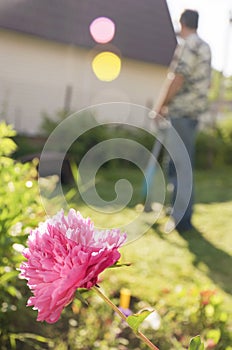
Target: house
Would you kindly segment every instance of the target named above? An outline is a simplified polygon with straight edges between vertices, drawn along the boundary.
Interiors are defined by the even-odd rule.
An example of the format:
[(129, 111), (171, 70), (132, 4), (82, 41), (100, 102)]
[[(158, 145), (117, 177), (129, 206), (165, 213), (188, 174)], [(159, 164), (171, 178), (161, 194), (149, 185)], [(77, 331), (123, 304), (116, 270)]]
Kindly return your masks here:
[[(109, 102), (128, 102), (151, 107), (153, 101), (157, 98), (176, 45), (176, 40), (167, 5), (165, 0), (15, 0), (0, 0), (0, 117), (13, 124), (18, 132), (29, 134), (38, 134), (42, 119), (42, 111), (54, 116), (58, 110), (66, 109), (72, 111), (76, 111), (94, 104)], [(103, 52), (113, 53), (118, 69), (115, 79), (100, 80), (93, 70), (93, 62), (95, 57)], [(90, 26), (98, 17), (113, 22), (114, 32), (108, 42), (96, 40), (91, 33)]]

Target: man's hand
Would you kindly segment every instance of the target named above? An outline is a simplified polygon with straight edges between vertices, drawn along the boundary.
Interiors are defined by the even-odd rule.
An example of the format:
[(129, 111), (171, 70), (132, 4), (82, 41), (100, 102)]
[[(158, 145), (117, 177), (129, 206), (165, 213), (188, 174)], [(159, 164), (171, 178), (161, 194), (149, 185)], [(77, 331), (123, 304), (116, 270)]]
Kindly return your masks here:
[(150, 111), (149, 113), (149, 117), (154, 120), (154, 121), (158, 128), (162, 128), (163, 125), (167, 116), (168, 109), (167, 106), (161, 106), (160, 108), (156, 108)]
[(166, 106), (160, 106), (162, 107), (152, 109), (149, 113), (149, 117), (152, 119), (156, 119), (157, 118), (162, 117), (166, 118), (168, 111), (168, 107)]

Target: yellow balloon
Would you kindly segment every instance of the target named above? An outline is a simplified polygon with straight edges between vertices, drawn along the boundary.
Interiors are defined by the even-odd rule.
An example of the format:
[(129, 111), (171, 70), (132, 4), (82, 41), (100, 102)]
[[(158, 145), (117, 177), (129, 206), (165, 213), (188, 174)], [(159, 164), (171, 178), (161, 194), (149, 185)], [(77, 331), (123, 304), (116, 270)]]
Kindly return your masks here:
[(92, 68), (95, 74), (99, 80), (104, 81), (108, 81), (106, 82), (112, 81), (118, 77), (120, 73), (121, 69), (121, 61), (120, 57), (113, 53), (108, 51), (104, 51), (95, 56), (92, 62)]

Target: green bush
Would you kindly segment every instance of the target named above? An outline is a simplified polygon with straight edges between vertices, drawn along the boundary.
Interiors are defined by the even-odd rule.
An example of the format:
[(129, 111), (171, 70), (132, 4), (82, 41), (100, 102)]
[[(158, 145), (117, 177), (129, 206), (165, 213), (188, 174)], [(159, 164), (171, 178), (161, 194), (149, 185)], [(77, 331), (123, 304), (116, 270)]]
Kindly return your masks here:
[(3, 122), (0, 125), (0, 175), (1, 179), (0, 192), (0, 205), (1, 209), (0, 214), (0, 306), (1, 310), (0, 315), (0, 323), (1, 325), (0, 338), (1, 349), (10, 349), (10, 345), (14, 345), (13, 334), (18, 330), (17, 325), (19, 321), (23, 323), (23, 319), (26, 313), (25, 307), (20, 309), (21, 306), (26, 304), (25, 288), (18, 278), (17, 268), (22, 260), (22, 256), (21, 252), (25, 244), (29, 228), (36, 226), (44, 214), (39, 201), (39, 194), (37, 186), (37, 179), (36, 162), (24, 164), (17, 162), (10, 158), (11, 153), (14, 152), (17, 146), (11, 138), (16, 135), (14, 130)]
[(42, 151), (46, 138), (44, 137), (37, 137), (25, 135), (18, 135), (18, 134), (13, 137), (14, 142), (18, 145), (18, 146), (12, 155), (13, 158), (18, 160), (22, 160), (29, 155), (34, 154), (38, 154)]
[(225, 165), (226, 164), (232, 165), (232, 114), (228, 112), (228, 116), (224, 119), (218, 122), (217, 125), (217, 133), (218, 137), (223, 143), (223, 151)]
[(198, 169), (209, 169), (215, 166), (220, 166), (225, 163), (224, 156), (224, 144), (221, 138), (217, 134), (216, 130), (211, 129), (207, 130), (203, 130), (198, 132), (196, 140), (196, 147), (195, 164)]
[(204, 169), (211, 168), (214, 166), (232, 165), (232, 119), (229, 113), (227, 117), (217, 122), (214, 128), (210, 128), (205, 130), (202, 130), (198, 133), (196, 141), (196, 167), (200, 169)]
[(49, 113), (45, 112), (42, 113), (42, 122), (40, 126), (40, 130), (43, 135), (48, 136), (57, 126), (60, 123), (71, 114), (66, 112), (68, 111), (63, 110), (59, 110), (54, 116), (51, 116)]
[[(232, 164), (232, 118), (228, 112), (228, 117), (218, 123), (213, 127), (199, 131), (196, 140), (196, 149), (195, 164), (198, 169), (208, 169), (215, 167)], [(68, 156), (78, 164), (87, 152), (98, 143), (115, 138), (122, 138), (134, 140), (148, 149), (151, 150), (155, 140), (154, 136), (141, 129), (130, 127), (125, 127), (114, 125), (100, 125), (83, 133), (70, 147), (68, 151)], [(29, 137), (22, 135), (15, 135), (13, 139), (17, 142), (18, 146), (13, 155), (15, 159), (34, 153), (41, 153), (46, 139), (51, 133), (68, 115), (66, 111), (59, 111), (53, 116), (43, 112), (43, 121), (41, 125), (42, 136), (38, 137)], [(104, 166), (108, 165), (117, 167), (121, 165), (131, 167), (131, 162), (114, 159)], [(71, 127), (67, 126), (67, 132), (63, 132), (62, 140), (64, 136), (70, 138), (69, 128)], [(87, 118), (90, 121), (88, 112), (83, 111)], [(55, 152), (60, 150), (56, 148), (60, 145), (55, 145)], [(73, 130), (74, 134), (77, 131)]]
[[(75, 142), (73, 143), (68, 151), (68, 155), (79, 164), (84, 155), (93, 147), (99, 143), (110, 139), (119, 138), (131, 139), (145, 146), (146, 148), (151, 149), (154, 142), (154, 136), (141, 129), (127, 126), (125, 127), (114, 124), (99, 125), (92, 115), (88, 111), (84, 111), (78, 114), (82, 117), (77, 125), (81, 128), (86, 126), (88, 130), (88, 125), (96, 125), (95, 127), (81, 134)], [(54, 117), (45, 112), (43, 115), (43, 121), (41, 127), (42, 134), (48, 137), (57, 126), (68, 117), (67, 112), (63, 111), (58, 111)], [(68, 121), (63, 127), (61, 132), (60, 139), (68, 138), (68, 140), (73, 136), (74, 140), (78, 130), (73, 129), (72, 125), (70, 125)], [(114, 160), (109, 166), (118, 165), (119, 160)], [(129, 162), (124, 162), (123, 165), (129, 165)], [(57, 138), (59, 139), (58, 133), (61, 131), (57, 130)], [(55, 147), (59, 147), (59, 145), (55, 145)], [(71, 136), (70, 133), (73, 133)]]

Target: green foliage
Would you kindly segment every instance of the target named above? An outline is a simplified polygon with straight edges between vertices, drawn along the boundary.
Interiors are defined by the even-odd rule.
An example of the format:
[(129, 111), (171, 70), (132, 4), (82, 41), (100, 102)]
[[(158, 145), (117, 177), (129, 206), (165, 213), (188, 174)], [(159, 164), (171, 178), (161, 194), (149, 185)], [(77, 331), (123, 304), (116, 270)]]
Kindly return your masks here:
[(0, 157), (1, 163), (3, 163), (5, 159), (5, 157), (10, 155), (13, 151), (14, 152), (17, 146), (11, 138), (12, 137), (16, 134), (12, 127), (13, 126), (8, 125), (4, 122), (3, 121), (0, 125), (0, 146), (1, 144), (0, 151)]
[(17, 148), (12, 155), (13, 158), (18, 160), (29, 155), (34, 154), (38, 154), (42, 151), (46, 138), (44, 137), (37, 137), (20, 135), (16, 134), (13, 138), (14, 142), (19, 146)]
[(153, 311), (145, 310), (142, 311), (136, 314), (131, 315), (127, 317), (127, 321), (129, 325), (133, 330), (136, 334), (138, 331), (139, 327), (142, 323)]
[(212, 101), (217, 100), (219, 98), (221, 85), (222, 75), (222, 73), (218, 71), (214, 70), (212, 71), (211, 84), (211, 85), (209, 93), (209, 99)]
[(224, 156), (224, 144), (221, 138), (219, 138), (215, 129), (210, 129), (201, 131), (197, 134), (196, 145), (196, 154), (195, 161), (197, 169), (209, 169), (225, 163)]
[(217, 123), (218, 136), (220, 136), (225, 143), (226, 144), (231, 144), (232, 142), (232, 117), (230, 116), (227, 117), (229, 118), (226, 118)]
[(214, 128), (209, 129), (200, 131), (197, 136), (196, 145), (196, 166), (199, 168), (207, 169), (218, 166), (228, 165), (232, 165), (232, 121), (231, 114), (227, 114), (229, 116), (217, 122)]
[(228, 117), (222, 120), (217, 123), (217, 136), (223, 145), (223, 147), (221, 151), (225, 165), (226, 164), (232, 165), (232, 114), (228, 112)]
[[(90, 149), (99, 143), (108, 140), (116, 138), (123, 138), (136, 141), (148, 149), (151, 150), (155, 140), (154, 136), (141, 129), (129, 127), (124, 128), (116, 125), (103, 125), (99, 126), (96, 120), (88, 112), (84, 111), (80, 115), (82, 122), (79, 127), (84, 130), (89, 125), (96, 125), (95, 127), (83, 133), (80, 130), (80, 135), (76, 140), (76, 134), (78, 131), (69, 124), (68, 119), (61, 131), (57, 130), (57, 139), (61, 139), (65, 141), (66, 137), (68, 143), (72, 136), (74, 140), (67, 153), (70, 160), (79, 164), (82, 159)], [(232, 164), (232, 123), (231, 112), (226, 112), (227, 117), (219, 122), (213, 127), (199, 131), (196, 141), (196, 152), (195, 161), (197, 169), (210, 169), (214, 167)], [(30, 139), (21, 135), (13, 137), (19, 144), (18, 150), (14, 153), (14, 157), (16, 158), (41, 151), (45, 142), (45, 138)], [(63, 121), (68, 117), (66, 112), (60, 110), (54, 117), (44, 112), (44, 119), (42, 125), (42, 130), (44, 137), (49, 136), (52, 131)], [(106, 167), (116, 168), (120, 166), (127, 167), (132, 167), (132, 163), (125, 160), (113, 159), (103, 165)], [(62, 151), (62, 143), (56, 142), (54, 151)], [(163, 157), (162, 153), (159, 160)], [(109, 153), (112, 151), (109, 148)]]
[(57, 126), (60, 123), (69, 115), (71, 114), (66, 112), (68, 111), (63, 110), (59, 110), (55, 115), (56, 116), (52, 116), (46, 112), (43, 112), (42, 115), (42, 122), (40, 127), (42, 134), (46, 135), (46, 136), (50, 134)]
[(2, 122), (0, 125), (0, 175), (1, 179), (0, 194), (0, 205), (1, 209), (0, 214), (0, 306), (1, 310), (0, 317), (1, 330), (0, 335), (0, 342), (3, 349), (9, 348), (10, 344), (14, 344), (14, 322), (11, 321), (21, 312), (18, 308), (23, 299), (25, 305), (24, 292), (20, 286), (20, 282), (18, 278), (18, 273), (16, 269), (22, 260), (22, 256), (21, 252), (26, 241), (29, 228), (37, 224), (43, 212), (39, 204), (39, 196), (37, 186), (37, 179), (36, 162), (29, 164), (22, 164), (18, 162), (14, 162), (9, 156), (16, 149), (16, 145), (11, 137), (15, 136), (15, 132), (11, 127)]
[(204, 350), (204, 345), (201, 341), (200, 336), (195, 336), (197, 337), (192, 338), (190, 342), (190, 346), (189, 346), (188, 350)]
[[(217, 350), (224, 350), (226, 346), (231, 344), (232, 338), (228, 321), (229, 314), (227, 314), (223, 307), (223, 301), (221, 295), (214, 290), (210, 289), (201, 289), (197, 288), (190, 290), (183, 288), (179, 286), (177, 290), (171, 291), (166, 290), (164, 294), (159, 296), (155, 308), (161, 316), (161, 325), (154, 335), (153, 332), (148, 331), (148, 338), (151, 338), (163, 350), (167, 350), (171, 348), (180, 349), (187, 347), (190, 338), (199, 333), (203, 342), (206, 346), (214, 344)], [(200, 342), (199, 337), (193, 339), (191, 349), (204, 349)], [(195, 348), (192, 346), (199, 346)]]
[(225, 100), (230, 101), (232, 100), (232, 76), (228, 76), (230, 77), (225, 77), (224, 85), (225, 87)]
[(212, 101), (219, 100), (217, 99), (222, 99), (226, 101), (231, 101), (232, 97), (232, 76), (224, 76), (222, 72), (215, 70), (212, 71), (212, 76), (211, 85), (209, 93), (209, 99)]
[[(62, 130), (56, 129), (56, 136), (58, 140), (63, 139), (66, 137), (69, 142), (70, 138), (75, 140), (68, 151), (68, 156), (79, 164), (85, 154), (93, 147), (99, 143), (110, 139), (119, 138), (131, 139), (145, 146), (146, 148), (151, 149), (154, 142), (154, 136), (143, 130), (138, 128), (133, 128), (128, 126), (124, 127), (116, 125), (99, 125), (97, 121), (92, 114), (87, 111), (83, 111), (77, 114), (78, 122), (78, 130), (76, 128), (72, 118), (72, 113), (67, 114), (65, 111), (58, 111), (56, 115), (52, 116), (47, 113), (43, 113), (43, 120), (41, 128), (44, 135), (49, 136), (56, 127), (65, 120), (65, 124), (62, 125)], [(110, 161), (110, 166), (118, 166), (119, 162), (117, 159)], [(55, 144), (56, 152), (58, 147), (62, 147), (62, 143), (58, 142)], [(129, 162), (124, 161), (124, 166), (129, 164)], [(80, 135), (77, 139), (78, 132)], [(109, 165), (109, 163), (105, 166)]]
[[(151, 312), (146, 310), (139, 312), (141, 306), (148, 303), (132, 296), (130, 308), (136, 314), (126, 317), (130, 327), (116, 314), (112, 310), (112, 309), (90, 291), (83, 291), (82, 296), (88, 300), (88, 306), (84, 305), (79, 299), (75, 299), (62, 315), (62, 322), (66, 322), (67, 332), (65, 338), (54, 339), (54, 349), (58, 350), (61, 345), (63, 350), (71, 349), (74, 350), (95, 350), (99, 349), (112, 350), (120, 349), (121, 350), (148, 350), (147, 346), (137, 338), (136, 333), (139, 329), (161, 350), (181, 350), (185, 349), (192, 350), (201, 350), (213, 348), (219, 350), (223, 350), (228, 349), (232, 341), (228, 320), (228, 315), (223, 308), (223, 301), (221, 295), (214, 290), (210, 289), (201, 289), (197, 288), (189, 290), (182, 288), (177, 290), (169, 291), (161, 291), (157, 302), (154, 306), (161, 318), (161, 323), (159, 328), (155, 330), (150, 327), (143, 325), (144, 321)], [(111, 294), (111, 299), (117, 306), (119, 303), (119, 293)], [(132, 333), (131, 327), (136, 332)]]

